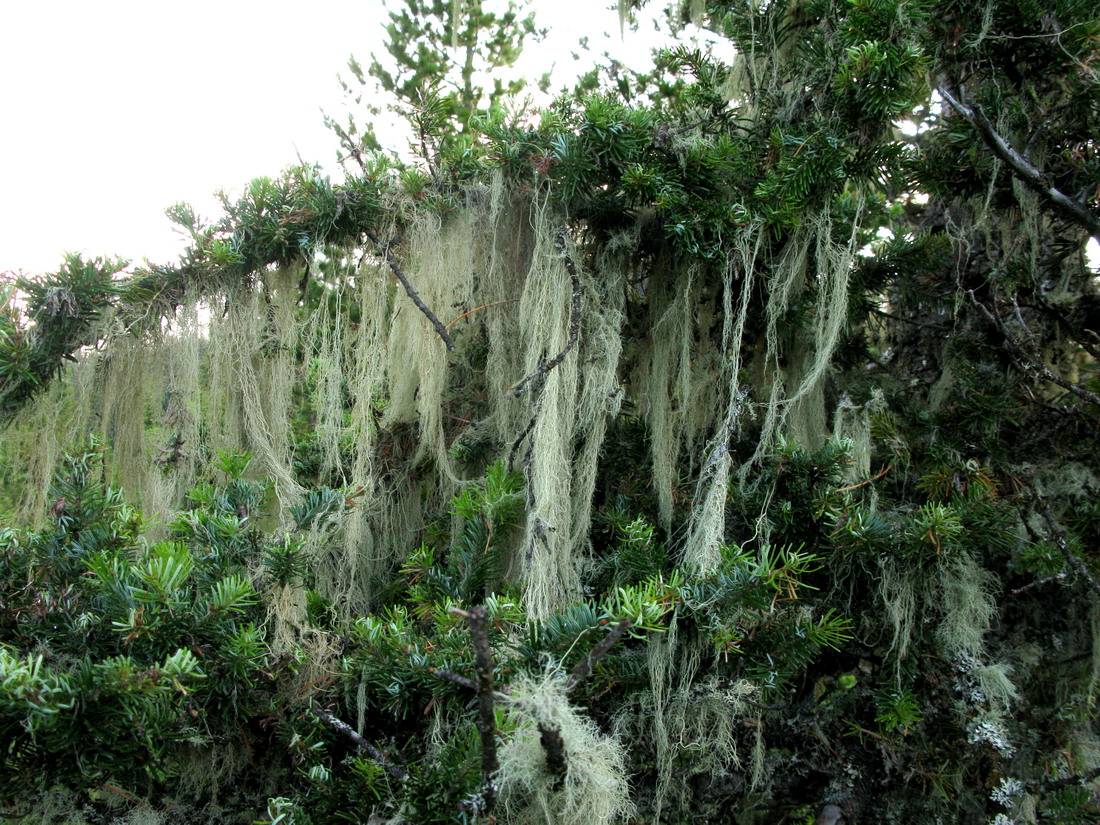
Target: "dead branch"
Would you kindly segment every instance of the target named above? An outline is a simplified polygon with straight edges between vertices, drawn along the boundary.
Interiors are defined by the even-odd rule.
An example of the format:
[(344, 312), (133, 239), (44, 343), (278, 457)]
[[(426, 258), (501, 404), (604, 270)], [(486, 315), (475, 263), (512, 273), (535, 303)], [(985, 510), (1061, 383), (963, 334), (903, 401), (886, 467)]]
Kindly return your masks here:
[(567, 692), (575, 688), (586, 678), (590, 675), (594, 667), (629, 630), (632, 626), (632, 620), (623, 617), (618, 623), (601, 641), (592, 648), (588, 654), (574, 669), (566, 681), (565, 688)]
[(448, 351), (455, 352), (455, 346), (446, 328), (428, 306), (422, 300), (412, 286), (400, 265), (390, 250), (396, 241), (384, 244), (368, 229), (365, 234), (381, 251), (392, 271), (404, 288), (408, 296), (422, 313), (432, 324), (444, 343)]
[(574, 346), (579, 338), (581, 323), (581, 302), (582, 288), (575, 264), (566, 248), (566, 232), (564, 228), (557, 233), (555, 243), (562, 255), (566, 269), (570, 277), (572, 292), (572, 303), (569, 338), (567, 344), (559, 353), (526, 376), (508, 392), (507, 397), (513, 398), (523, 393), (530, 382), (546, 374), (561, 363)]
[(347, 739), (377, 762), (394, 778), (403, 779), (406, 775), (405, 771), (389, 762), (378, 748), (363, 737), (350, 725), (328, 713), (311, 707), (312, 712), (324, 723)]
[(972, 125), (992, 152), (1014, 172), (1026, 185), (1046, 200), (1065, 217), (1083, 227), (1094, 237), (1100, 238), (1100, 221), (1083, 202), (1071, 198), (1049, 183), (1047, 177), (1014, 148), (1007, 140), (998, 133), (993, 125), (977, 105), (968, 106), (958, 100), (941, 85), (938, 91), (948, 103)]
[[(975, 307), (1000, 331), (1010, 348), (1015, 359), (1029, 372), (1064, 389), (1090, 403), (1100, 406), (1100, 397), (1090, 391), (1068, 381), (1045, 365), (1035, 360), (1025, 352), (1024, 344), (1008, 330), (1003, 320), (977, 299), (972, 289), (967, 293)], [(1030, 336), (1030, 331), (1024, 326), (1025, 332)], [(1022, 317), (1017, 316), (1022, 325)]]

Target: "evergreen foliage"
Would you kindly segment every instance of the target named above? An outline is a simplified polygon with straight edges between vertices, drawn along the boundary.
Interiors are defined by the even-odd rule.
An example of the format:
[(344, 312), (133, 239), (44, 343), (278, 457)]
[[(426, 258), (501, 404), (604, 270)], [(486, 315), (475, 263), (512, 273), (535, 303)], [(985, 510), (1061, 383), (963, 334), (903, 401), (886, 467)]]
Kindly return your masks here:
[[(705, 0), (671, 9), (733, 45), (734, 60), (679, 46), (660, 56), (656, 74), (563, 96), (538, 113), (509, 114), (470, 89), (424, 94), (411, 114), (422, 157), (407, 166), (341, 133), (358, 167), (335, 184), (307, 166), (255, 181), (210, 224), (182, 203), (168, 212), (193, 240), (182, 261), (121, 276), (121, 262), (68, 259), (56, 273), (7, 285), (0, 343), (1, 468), (9, 513), (0, 536), (0, 803), (20, 822), (248, 822), (783, 823), (844, 814), (847, 822), (1096, 822), (1098, 808), (1100, 646), (1098, 280), (1085, 243), (1099, 236), (1100, 24), (1090, 2), (954, 4), (937, 0)], [(393, 15), (392, 50), (405, 75), (371, 72), (407, 102), (451, 43), (497, 42), (488, 59), (507, 64), (533, 27), (512, 9), (490, 21), (478, 3), (412, 4)], [(413, 58), (411, 37), (431, 21), (434, 40)]]

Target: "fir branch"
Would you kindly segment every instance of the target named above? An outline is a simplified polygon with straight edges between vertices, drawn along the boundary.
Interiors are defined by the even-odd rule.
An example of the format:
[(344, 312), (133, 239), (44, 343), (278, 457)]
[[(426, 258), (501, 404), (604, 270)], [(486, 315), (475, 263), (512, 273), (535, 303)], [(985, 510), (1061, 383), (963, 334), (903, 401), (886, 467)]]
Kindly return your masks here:
[(433, 667), (429, 667), (428, 672), (437, 677), (452, 682), (470, 690), (478, 691), (478, 683), (466, 677), (448, 670)]
[(378, 748), (363, 737), (347, 723), (328, 713), (311, 707), (311, 711), (323, 722), (335, 731), (343, 736), (378, 763), (392, 776), (397, 779), (403, 779), (406, 775), (405, 771), (389, 762)]
[(423, 301), (412, 286), (400, 265), (391, 251), (392, 246), (396, 243), (396, 239), (386, 244), (382, 243), (375, 234), (369, 230), (365, 230), (366, 237), (377, 246), (385, 258), (391, 270), (403, 286), (408, 296), (422, 313), (432, 324), (449, 351), (454, 352), (455, 346), (446, 328), (433, 312)]
[(494, 707), (493, 672), (492, 654), (488, 633), (487, 610), (483, 604), (466, 611), (451, 607), (450, 613), (466, 618), (474, 647), (477, 676), (477, 690), (479, 709), (477, 727), (481, 737), (482, 759), (483, 796), (486, 815), (491, 814), (495, 801), (497, 790), (494, 781), (499, 765), (496, 748), (496, 723)]
[(1100, 766), (1083, 773), (1052, 780), (1048, 782), (1039, 782), (1033, 781), (1027, 783), (1029, 790), (1044, 794), (1048, 793), (1075, 785), (1088, 783), (1100, 777)]
[[(1007, 328), (1003, 320), (977, 299), (973, 290), (968, 290), (969, 298), (974, 305), (1001, 333), (1016, 359), (1025, 369), (1035, 375), (1060, 387), (1092, 404), (1100, 406), (1100, 397), (1090, 391), (1063, 378), (1044, 364), (1034, 360), (1025, 353), (1023, 345)], [(1031, 333), (1024, 324), (1017, 308), (1017, 316), (1029, 338)]]
[(597, 644), (592, 648), (588, 654), (574, 669), (565, 683), (565, 691), (570, 691), (576, 687), (586, 678), (590, 675), (594, 667), (629, 630), (634, 625), (629, 618), (622, 618), (615, 627)]
[(572, 303), (569, 338), (566, 345), (559, 353), (526, 376), (508, 392), (507, 397), (512, 398), (516, 397), (524, 392), (527, 384), (549, 372), (561, 363), (574, 346), (579, 338), (581, 322), (581, 302), (582, 288), (575, 264), (566, 247), (566, 231), (563, 227), (557, 234), (555, 244), (562, 255), (566, 269), (570, 277), (572, 292)]
[(1014, 148), (1007, 140), (998, 133), (993, 125), (977, 105), (968, 106), (956, 99), (941, 85), (937, 90), (946, 101), (974, 127), (990, 150), (1016, 174), (1027, 186), (1044, 198), (1064, 216), (1083, 227), (1094, 237), (1100, 239), (1100, 221), (1083, 202), (1071, 198), (1047, 182), (1047, 177)]
[(1096, 593), (1100, 593), (1100, 583), (1084, 563), (1073, 551), (1069, 545), (1064, 532), (1055, 519), (1048, 505), (1043, 499), (1038, 498), (1041, 507), (1040, 512), (1047, 524), (1051, 534), (1052, 539), (1058, 547), (1072, 570), (1086, 580)]

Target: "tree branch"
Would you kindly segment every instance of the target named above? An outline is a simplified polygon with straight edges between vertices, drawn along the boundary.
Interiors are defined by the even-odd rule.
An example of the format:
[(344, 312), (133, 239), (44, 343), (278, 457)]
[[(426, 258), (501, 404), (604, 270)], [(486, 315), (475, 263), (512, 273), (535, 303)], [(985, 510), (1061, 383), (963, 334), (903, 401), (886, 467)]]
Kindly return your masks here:
[(406, 775), (405, 771), (387, 761), (385, 757), (379, 749), (363, 737), (350, 725), (326, 712), (311, 707), (311, 711), (324, 723), (350, 741), (376, 761), (394, 778), (403, 779)]
[(977, 106), (968, 106), (953, 97), (942, 85), (937, 90), (949, 104), (973, 126), (990, 149), (1003, 162), (1027, 185), (1045, 199), (1067, 218), (1085, 228), (1093, 237), (1100, 238), (1100, 221), (1083, 202), (1071, 198), (1049, 183), (1044, 175), (995, 130), (994, 126)]
[(507, 397), (512, 398), (516, 397), (524, 392), (527, 384), (544, 375), (561, 363), (576, 343), (579, 337), (581, 322), (581, 301), (582, 289), (575, 264), (566, 249), (565, 228), (557, 233), (555, 243), (562, 255), (566, 269), (570, 277), (572, 290), (572, 303), (569, 340), (563, 350), (526, 376), (508, 392)]
[(1100, 777), (1100, 766), (1082, 774), (1078, 774), (1041, 783), (1029, 782), (1028, 785), (1029, 789), (1041, 793), (1047, 793), (1069, 787), (1076, 784), (1083, 784), (1094, 780)]
[(449, 352), (455, 351), (455, 346), (446, 328), (419, 296), (414, 289), (391, 251), (394, 241), (384, 245), (371, 231), (367, 230), (365, 234), (381, 251), (393, 273), (401, 283), (410, 299), (432, 324), (443, 341)]
[[(1025, 353), (1022, 345), (1009, 331), (1002, 320), (976, 298), (973, 290), (968, 290), (969, 298), (974, 305), (1001, 333), (1012, 350), (1012, 354), (1023, 367), (1037, 376), (1058, 386), (1092, 404), (1100, 406), (1100, 397), (1078, 385), (1072, 383), (1057, 374), (1044, 364), (1034, 360)], [(1024, 330), (1030, 335), (1025, 325)]]
[(1051, 537), (1062, 553), (1067, 563), (1073, 571), (1084, 579), (1096, 593), (1100, 594), (1100, 582), (1070, 547), (1066, 539), (1065, 533), (1058, 524), (1045, 501), (1040, 498), (1041, 512), (1051, 534)]
[(433, 667), (429, 667), (428, 672), (433, 675), (446, 681), (450, 681), (463, 687), (476, 692), (478, 689), (478, 683), (466, 677), (448, 670)]
[(467, 611), (452, 607), (450, 613), (464, 617), (467, 621), (474, 648), (477, 677), (476, 689), (478, 698), (479, 710), (477, 726), (481, 739), (484, 814), (491, 814), (496, 796), (495, 776), (499, 766), (496, 747), (496, 723), (494, 707), (493, 672), (492, 654), (488, 634), (487, 611), (484, 605), (474, 607)]
[(594, 667), (627, 632), (633, 626), (631, 619), (623, 618), (618, 623), (601, 641), (592, 648), (588, 654), (574, 669), (566, 681), (565, 688), (567, 692), (575, 688), (586, 678), (590, 675)]

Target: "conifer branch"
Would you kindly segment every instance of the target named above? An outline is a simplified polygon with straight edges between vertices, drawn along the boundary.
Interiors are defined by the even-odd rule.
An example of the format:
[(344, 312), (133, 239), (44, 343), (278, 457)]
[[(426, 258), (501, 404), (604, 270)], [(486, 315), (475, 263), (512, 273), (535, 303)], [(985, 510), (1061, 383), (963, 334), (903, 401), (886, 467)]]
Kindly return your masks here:
[[(968, 290), (969, 298), (974, 305), (1001, 333), (1017, 361), (1028, 371), (1039, 377), (1056, 385), (1092, 404), (1100, 406), (1100, 397), (1088, 390), (1065, 379), (1043, 364), (1030, 357), (1025, 353), (1023, 345), (1007, 328), (1003, 320), (977, 299), (973, 290)], [(1023, 326), (1022, 317), (1019, 315), (1017, 306), (1017, 316)], [(1024, 325), (1025, 332), (1030, 336), (1030, 330)]]
[(378, 748), (362, 736), (346, 722), (328, 713), (311, 707), (312, 712), (324, 723), (354, 744), (378, 763), (394, 778), (403, 779), (406, 775), (405, 771), (389, 762)]
[(594, 667), (629, 630), (634, 625), (629, 618), (622, 618), (614, 628), (597, 644), (592, 648), (588, 654), (574, 669), (567, 680), (565, 686), (567, 692), (575, 688), (586, 678), (590, 675)]
[(1048, 178), (1022, 155), (1003, 137), (998, 133), (993, 125), (977, 105), (968, 106), (958, 100), (942, 86), (937, 90), (946, 101), (973, 126), (991, 151), (1015, 173), (1027, 186), (1044, 198), (1064, 216), (1083, 227), (1094, 237), (1100, 238), (1100, 221), (1084, 203), (1069, 197), (1048, 182)]
[(1051, 780), (1048, 782), (1027, 782), (1029, 790), (1036, 791), (1039, 793), (1048, 793), (1075, 785), (1088, 783), (1100, 777), (1100, 767), (1096, 767), (1084, 773)]
[(414, 289), (397, 260), (390, 250), (396, 241), (384, 244), (370, 231), (366, 229), (365, 233), (368, 239), (377, 246), (385, 258), (391, 270), (405, 289), (408, 296), (422, 313), (432, 324), (444, 343), (448, 351), (455, 352), (455, 346), (446, 328), (434, 313), (423, 301)]
[(433, 675), (444, 680), (452, 682), (470, 690), (477, 691), (479, 686), (475, 681), (461, 675), (445, 669), (430, 667), (427, 671)]
[(477, 725), (481, 740), (484, 811), (487, 815), (492, 813), (496, 796), (495, 776), (499, 766), (496, 747), (496, 721), (494, 708), (493, 665), (491, 648), (488, 633), (487, 610), (483, 604), (466, 611), (452, 607), (450, 613), (466, 618), (473, 643), (477, 678), (476, 687), (479, 709)]
[(559, 353), (526, 376), (508, 392), (507, 397), (512, 398), (516, 397), (524, 392), (527, 384), (549, 372), (560, 364), (575, 345), (579, 337), (581, 324), (581, 302), (582, 288), (574, 261), (568, 253), (566, 247), (565, 228), (557, 233), (555, 243), (563, 257), (565, 267), (570, 277), (572, 292), (572, 302), (569, 338), (565, 346)]

